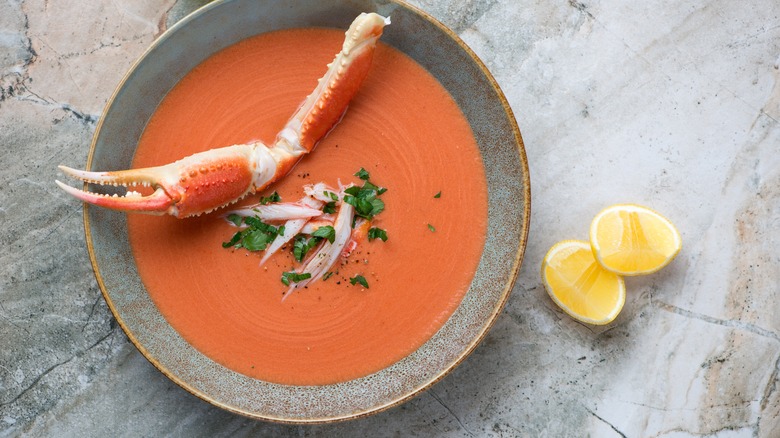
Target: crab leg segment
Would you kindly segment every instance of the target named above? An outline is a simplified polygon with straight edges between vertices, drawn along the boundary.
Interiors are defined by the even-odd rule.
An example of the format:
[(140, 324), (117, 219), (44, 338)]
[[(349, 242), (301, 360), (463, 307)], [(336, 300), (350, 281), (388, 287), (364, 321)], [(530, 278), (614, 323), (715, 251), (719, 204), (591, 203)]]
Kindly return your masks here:
[(276, 146), (288, 148), (294, 151), (310, 152), (321, 138), (340, 120), (348, 105), (358, 90), (369, 71), (376, 43), (383, 31), (384, 26), (390, 23), (389, 19), (374, 13), (362, 13), (353, 22), (346, 32), (342, 49), (328, 66), (326, 74), (319, 79), (317, 87), (305, 100), (278, 136)]
[(85, 202), (104, 207), (123, 211), (156, 214), (170, 214), (180, 218), (202, 214), (230, 204), (255, 191), (260, 191), (287, 174), (303, 155), (313, 150), (317, 143), (340, 119), (368, 73), (376, 43), (389, 20), (374, 13), (358, 15), (347, 32), (343, 46), (314, 90), (279, 133), (271, 148), (259, 142), (216, 149), (192, 155), (174, 163), (158, 167), (112, 172), (91, 172), (75, 170), (64, 166), (59, 167), (67, 175), (88, 183), (119, 185), (127, 187), (139, 184), (154, 187), (154, 194), (144, 196), (133, 191), (124, 196), (108, 196), (76, 189), (56, 181), (68, 193)]

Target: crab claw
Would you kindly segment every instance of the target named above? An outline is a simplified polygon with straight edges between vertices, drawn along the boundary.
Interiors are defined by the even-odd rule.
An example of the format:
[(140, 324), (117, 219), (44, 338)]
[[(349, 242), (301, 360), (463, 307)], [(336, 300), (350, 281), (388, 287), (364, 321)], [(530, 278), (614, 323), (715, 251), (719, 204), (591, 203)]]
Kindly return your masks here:
[[(195, 154), (173, 163), (163, 166), (112, 172), (93, 172), (77, 170), (63, 166), (59, 167), (66, 175), (91, 184), (121, 186), (131, 188), (139, 185), (154, 188), (153, 194), (145, 196), (131, 189), (123, 196), (101, 194), (80, 190), (56, 181), (59, 186), (76, 198), (94, 205), (116, 210), (154, 214), (170, 214), (177, 217), (185, 217), (201, 214), (238, 200), (269, 179), (273, 173), (269, 165), (258, 166), (258, 162), (276, 163), (261, 143), (226, 147)], [(265, 172), (256, 172), (258, 167), (266, 168)]]
[(389, 19), (373, 13), (362, 13), (355, 19), (346, 33), (342, 48), (316, 87), (280, 132), (271, 148), (259, 142), (215, 149), (195, 154), (164, 166), (123, 171), (101, 172), (82, 171), (60, 166), (61, 170), (69, 176), (88, 183), (129, 187), (139, 184), (154, 188), (152, 195), (143, 195), (132, 190), (121, 196), (113, 195), (109, 196), (77, 189), (56, 181), (60, 187), (75, 198), (94, 205), (123, 211), (156, 214), (170, 214), (179, 218), (199, 215), (233, 203), (250, 193), (260, 191), (287, 174), (302, 156), (312, 151), (318, 142), (338, 123), (369, 71), (376, 43)]

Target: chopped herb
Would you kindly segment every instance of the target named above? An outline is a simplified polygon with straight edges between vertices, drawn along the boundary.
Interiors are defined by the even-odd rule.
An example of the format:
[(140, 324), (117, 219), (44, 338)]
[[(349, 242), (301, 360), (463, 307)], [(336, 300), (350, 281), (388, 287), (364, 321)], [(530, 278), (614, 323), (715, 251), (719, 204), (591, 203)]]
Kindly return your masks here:
[[(263, 223), (259, 218), (251, 216), (243, 218), (237, 215), (232, 215), (228, 217), (235, 225), (240, 226), (242, 222), (249, 227), (234, 234), (231, 240), (222, 244), (224, 248), (234, 247), (235, 249), (244, 248), (250, 251), (256, 251), (265, 250), (268, 245), (281, 233), (283, 233), (283, 227), (276, 228), (274, 226)], [(237, 220), (234, 216), (238, 216)]]
[(256, 251), (265, 250), (268, 245), (272, 242), (276, 235), (271, 236), (263, 231), (254, 229), (250, 229), (250, 231), (244, 235), (241, 243), (244, 248), (250, 251)]
[(435, 232), (436, 231), (433, 225), (429, 224), (427, 224), (428, 229), (432, 232)]
[(369, 173), (363, 168), (361, 166), (361, 168), (358, 172), (353, 175), (356, 176), (363, 180), (368, 180), (370, 177)]
[(333, 202), (329, 202), (324, 205), (323, 209), (323, 213), (327, 214), (331, 214), (336, 212), (336, 203), (334, 200)]
[(320, 227), (312, 233), (312, 236), (327, 239), (331, 243), (333, 243), (335, 239), (335, 230), (333, 226), (328, 225)]
[(268, 226), (268, 225), (264, 223), (257, 217), (252, 216), (248, 216), (244, 218), (244, 223), (250, 226), (251, 227), (259, 229)]
[(367, 280), (361, 275), (356, 275), (349, 280), (352, 285), (360, 284), (362, 286), (368, 290), (369, 286)]
[(234, 224), (236, 226), (240, 226), (243, 221), (243, 217), (237, 214), (231, 214), (227, 216), (227, 220)]
[(368, 233), (368, 237), (369, 241), (378, 238), (382, 240), (384, 243), (388, 239), (386, 231), (380, 228), (376, 227), (373, 227), (369, 229)]
[(281, 281), (284, 285), (289, 286), (291, 282), (299, 282), (311, 278), (311, 273), (306, 273), (300, 274), (293, 271), (289, 272), (283, 272), (282, 274)]
[(283, 236), (285, 233), (285, 227), (286, 226), (282, 225), (278, 227), (277, 232), (278, 235)]
[(334, 272), (330, 271), (328, 272), (327, 272), (323, 275), (322, 280), (325, 281), (329, 279), (333, 274), (334, 276)]
[(261, 197), (260, 202), (260, 204), (265, 205), (270, 203), (279, 202), (281, 201), (281, 197), (275, 190), (270, 196), (266, 197)]
[(356, 216), (362, 217), (369, 220), (384, 210), (384, 202), (376, 198), (376, 192), (372, 190), (369, 194), (365, 191), (358, 191), (357, 196), (351, 195), (347, 195), (343, 198), (345, 202), (354, 206)]
[(361, 188), (361, 190), (372, 190), (376, 191), (380, 188), (369, 181), (366, 180)]
[(385, 206), (384, 202), (379, 199), (373, 199), (370, 201), (372, 209), (371, 212), (371, 216), (374, 216), (380, 213), (384, 210)]
[(435, 196), (434, 194), (434, 198), (438, 198), (437, 199), (441, 197), (441, 191), (439, 191)]
[(306, 255), (311, 249), (315, 247), (320, 243), (322, 239), (318, 237), (312, 237), (308, 239), (304, 235), (299, 235), (295, 240), (293, 246), (293, 253), (294, 257), (298, 262), (302, 262)]
[(230, 241), (222, 243), (223, 248), (226, 248), (231, 247), (237, 244), (241, 240), (242, 236), (242, 232), (236, 232), (232, 237)]
[[(370, 220), (375, 216), (383, 211), (385, 207), (384, 202), (376, 198), (388, 190), (378, 186), (369, 181), (369, 173), (363, 168), (354, 175), (364, 180), (363, 187), (352, 186), (344, 190), (345, 194), (343, 201), (355, 207), (355, 218), (360, 217)], [(355, 224), (353, 219), (353, 228)]]
[(339, 198), (337, 194), (329, 191), (323, 191), (324, 195), (334, 201), (338, 201)]
[(345, 193), (353, 196), (357, 196), (357, 195), (360, 191), (360, 187), (356, 186), (351, 186), (344, 190)]

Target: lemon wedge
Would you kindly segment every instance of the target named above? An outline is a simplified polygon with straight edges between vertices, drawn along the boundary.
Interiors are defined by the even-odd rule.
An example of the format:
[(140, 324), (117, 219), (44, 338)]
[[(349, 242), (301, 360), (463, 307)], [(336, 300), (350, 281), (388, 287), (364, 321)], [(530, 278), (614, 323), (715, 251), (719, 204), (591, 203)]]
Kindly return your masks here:
[(618, 204), (606, 208), (595, 217), (590, 228), (590, 241), (594, 255), (600, 264), (607, 270), (626, 276), (632, 276), (653, 273), (670, 263), (681, 250), (681, 235), (671, 222), (656, 212), (645, 207), (631, 204)]
[(595, 258), (589, 241), (567, 240), (555, 244), (548, 252), (543, 260), (541, 274), (544, 286), (553, 301), (573, 318), (586, 323), (598, 325), (607, 324), (615, 319), (624, 305), (626, 292), (623, 277), (602, 268)]

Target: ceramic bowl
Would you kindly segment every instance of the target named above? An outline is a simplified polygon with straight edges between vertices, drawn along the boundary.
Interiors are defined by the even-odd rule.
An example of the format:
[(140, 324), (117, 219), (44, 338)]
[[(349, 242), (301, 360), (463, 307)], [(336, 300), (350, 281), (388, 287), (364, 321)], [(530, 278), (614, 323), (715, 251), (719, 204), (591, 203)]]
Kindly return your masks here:
[(288, 386), (257, 380), (227, 369), (194, 349), (171, 327), (152, 302), (139, 277), (129, 245), (125, 214), (97, 208), (85, 208), (84, 217), (88, 250), (100, 288), (118, 323), (142, 354), (166, 376), (191, 393), (221, 408), (254, 418), (291, 423), (317, 423), (351, 419), (377, 412), (406, 401), (441, 379), (472, 352), (495, 321), (508, 298), (518, 272), (526, 244), (530, 210), (530, 188), (528, 168), (520, 132), (506, 99), (482, 62), (454, 33), (425, 13), (405, 4), (391, 1), (343, 0), (324, 2), (317, 0), (235, 0), (211, 3), (186, 17), (157, 39), (126, 75), (109, 103), (95, 133), (88, 160), (88, 170), (128, 169), (146, 122), (167, 92), (187, 73), (210, 55), (247, 37), (279, 29), (316, 26), (346, 29), (359, 12), (373, 12), (392, 17), (392, 25), (387, 27), (381, 41), (400, 50), (421, 64), (448, 90), (465, 115), (475, 135), (486, 171), (489, 203), (487, 240), (476, 274), (460, 306), (435, 335), (409, 356), (374, 374), (346, 382), (322, 386)]

